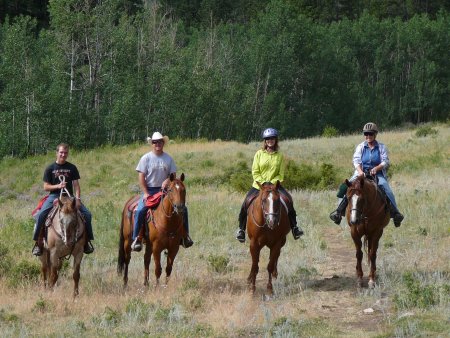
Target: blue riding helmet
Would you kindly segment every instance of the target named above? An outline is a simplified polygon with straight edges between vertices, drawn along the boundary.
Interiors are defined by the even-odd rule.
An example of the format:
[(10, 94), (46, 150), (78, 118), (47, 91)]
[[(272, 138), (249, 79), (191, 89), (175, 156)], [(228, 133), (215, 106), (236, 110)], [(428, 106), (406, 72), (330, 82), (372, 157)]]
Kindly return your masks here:
[(276, 129), (272, 128), (268, 128), (264, 130), (262, 134), (262, 138), (264, 139), (272, 137), (278, 137), (278, 131)]

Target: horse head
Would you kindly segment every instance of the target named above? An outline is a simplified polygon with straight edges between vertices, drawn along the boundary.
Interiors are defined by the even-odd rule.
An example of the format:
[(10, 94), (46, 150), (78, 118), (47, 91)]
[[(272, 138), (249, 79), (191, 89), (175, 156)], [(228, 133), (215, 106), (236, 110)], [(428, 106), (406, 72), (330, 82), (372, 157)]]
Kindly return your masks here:
[(180, 178), (176, 178), (176, 176), (172, 173), (169, 177), (170, 181), (168, 188), (166, 189), (169, 201), (173, 207), (173, 213), (180, 214), (184, 213), (185, 211), (186, 188), (183, 182), (185, 178), (184, 172), (181, 174)]
[(350, 217), (349, 221), (351, 225), (355, 225), (361, 223), (363, 219), (363, 211), (365, 204), (365, 199), (363, 191), (364, 185), (364, 177), (362, 176), (351, 182), (346, 179), (346, 183), (349, 188), (347, 191), (347, 198), (349, 202), (350, 213)]
[(78, 215), (76, 207), (76, 202), (75, 198), (63, 197), (65, 198), (58, 198), (59, 209), (58, 214), (58, 218), (63, 236), (63, 240), (66, 245), (69, 239), (75, 243), (77, 239), (76, 232), (78, 225)]
[(280, 220), (280, 216), (281, 202), (279, 190), (280, 183), (278, 180), (275, 185), (269, 182), (262, 183), (261, 185), (258, 181), (257, 183), (260, 189), (261, 206), (265, 223), (270, 229), (274, 229), (278, 225)]

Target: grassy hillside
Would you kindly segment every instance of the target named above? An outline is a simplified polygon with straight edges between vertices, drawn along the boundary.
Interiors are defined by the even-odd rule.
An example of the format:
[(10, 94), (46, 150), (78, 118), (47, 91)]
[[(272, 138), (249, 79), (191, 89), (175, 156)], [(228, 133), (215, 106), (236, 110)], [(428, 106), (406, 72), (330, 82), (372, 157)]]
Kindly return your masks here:
[[(54, 152), (26, 159), (5, 159), (0, 162), (0, 327), (3, 336), (251, 336), (358, 337), (363, 336), (380, 337), (445, 336), (449, 333), (450, 253), (450, 160), (450, 129), (447, 124), (430, 127), (380, 133), (378, 139), (389, 146), (391, 162), (391, 184), (406, 221), (398, 229), (389, 223), (381, 240), (378, 255), (378, 284), (374, 290), (356, 288), (354, 248), (346, 224), (337, 227), (327, 217), (336, 204), (335, 192), (338, 182), (352, 174), (351, 159), (355, 145), (362, 140), (361, 135), (283, 141), (281, 147), (291, 160), (314, 170), (324, 163), (333, 164), (334, 186), (324, 190), (292, 190), (301, 225), (307, 234), (295, 242), (290, 234), (279, 260), (279, 279), (274, 283), (275, 295), (271, 298), (264, 296), (267, 276), (268, 249), (262, 253), (255, 297), (248, 292), (246, 281), (251, 262), (247, 243), (243, 245), (234, 239), (238, 213), (244, 194), (233, 189), (230, 179), (250, 166), (254, 152), (260, 147), (259, 143), (242, 144), (233, 142), (172, 142), (165, 150), (175, 158), (179, 173), (186, 173), (187, 195), (192, 237), (196, 243), (191, 249), (181, 249), (176, 259), (171, 280), (166, 287), (154, 288), (153, 263), (150, 289), (143, 288), (143, 253), (133, 253), (128, 290), (123, 290), (121, 278), (116, 274), (118, 235), (121, 210), (125, 201), (138, 190), (136, 165), (140, 157), (150, 149), (148, 145), (140, 144), (124, 147), (104, 147), (89, 151), (71, 150), (69, 160), (77, 165), (81, 174), (82, 199), (94, 215), (95, 253), (83, 258), (80, 295), (74, 302), (71, 298), (72, 290), (71, 269), (66, 262), (57, 288), (52, 292), (43, 289), (39, 282), (39, 262), (31, 255), (33, 222), (29, 215), (42, 193), (42, 176), (45, 166), (54, 160)], [(373, 313), (365, 314), (363, 309), (373, 308)]]

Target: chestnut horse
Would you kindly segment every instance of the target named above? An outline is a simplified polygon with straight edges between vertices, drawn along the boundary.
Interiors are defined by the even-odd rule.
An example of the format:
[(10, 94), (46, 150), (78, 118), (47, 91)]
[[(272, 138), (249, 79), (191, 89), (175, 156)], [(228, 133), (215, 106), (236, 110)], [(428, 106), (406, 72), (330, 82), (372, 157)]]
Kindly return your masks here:
[(268, 272), (268, 280), (267, 289), (270, 294), (273, 294), (272, 277), (276, 279), (278, 275), (277, 268), (277, 264), (281, 249), (286, 242), (286, 237), (290, 230), (289, 221), (286, 208), (281, 200), (280, 194), (278, 189), (281, 182), (277, 181), (276, 185), (269, 183), (261, 184), (257, 182), (260, 189), (259, 195), (253, 201), (248, 208), (247, 221), (248, 236), (250, 240), (250, 250), (252, 258), (252, 265), (248, 280), (252, 291), (255, 292), (255, 288), (256, 276), (259, 270), (259, 261), (261, 249), (266, 245), (270, 250), (270, 256), (267, 268)]
[(61, 268), (63, 258), (73, 256), (74, 260), (73, 265), (73, 276), (74, 284), (73, 297), (77, 296), (79, 293), (80, 267), (83, 256), (84, 246), (87, 239), (87, 235), (85, 229), (85, 225), (76, 207), (76, 203), (75, 198), (69, 197), (60, 197), (58, 200), (57, 209), (47, 232), (47, 240), (43, 252), (40, 258), (42, 264), (41, 269), (43, 282), (45, 287), (53, 288), (58, 279), (58, 273)]
[[(156, 284), (159, 284), (159, 280), (162, 273), (161, 260), (161, 252), (167, 249), (166, 283), (170, 276), (175, 258), (178, 252), (181, 239), (185, 234), (183, 224), (183, 220), (185, 209), (185, 201), (186, 191), (184, 183), (184, 172), (178, 180), (173, 173), (170, 176), (170, 182), (168, 187), (162, 196), (161, 201), (156, 209), (153, 213), (153, 217), (148, 223), (148, 231), (144, 230), (143, 243), (145, 243), (144, 266), (144, 285), (148, 287), (149, 281), (149, 267), (152, 253), (154, 258), (155, 268)], [(120, 231), (120, 236), (118, 262), (117, 270), (119, 274), (123, 274), (124, 287), (128, 282), (128, 268), (131, 257), (131, 249), (134, 220), (134, 216), (128, 211), (128, 207), (132, 202), (136, 200), (136, 196), (127, 201), (123, 210)]]
[(349, 202), (346, 213), (347, 221), (351, 229), (351, 235), (356, 248), (356, 257), (357, 259), (356, 272), (358, 279), (358, 286), (362, 287), (362, 281), (363, 273), (361, 264), (363, 256), (361, 239), (364, 235), (364, 245), (368, 250), (368, 263), (370, 267), (369, 279), (368, 284), (369, 288), (373, 288), (375, 284), (376, 261), (377, 255), (378, 244), (383, 232), (384, 227), (389, 223), (390, 217), (389, 209), (386, 203), (386, 199), (384, 195), (380, 193), (375, 182), (361, 176), (351, 183), (346, 179), (346, 183), (349, 188), (347, 192), (347, 197)]

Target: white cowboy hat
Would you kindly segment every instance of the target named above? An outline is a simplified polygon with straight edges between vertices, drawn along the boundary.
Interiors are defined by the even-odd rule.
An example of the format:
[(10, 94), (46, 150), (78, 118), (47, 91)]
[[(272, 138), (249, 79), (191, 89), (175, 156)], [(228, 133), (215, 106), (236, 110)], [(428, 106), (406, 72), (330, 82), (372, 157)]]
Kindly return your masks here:
[(152, 136), (153, 137), (147, 137), (147, 140), (150, 145), (152, 141), (159, 140), (163, 140), (163, 141), (165, 145), (168, 144), (169, 140), (169, 138), (168, 136), (164, 136), (159, 132), (154, 132)]

